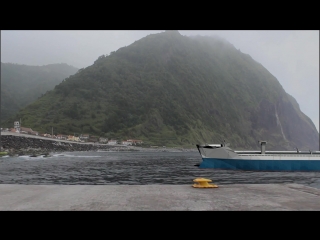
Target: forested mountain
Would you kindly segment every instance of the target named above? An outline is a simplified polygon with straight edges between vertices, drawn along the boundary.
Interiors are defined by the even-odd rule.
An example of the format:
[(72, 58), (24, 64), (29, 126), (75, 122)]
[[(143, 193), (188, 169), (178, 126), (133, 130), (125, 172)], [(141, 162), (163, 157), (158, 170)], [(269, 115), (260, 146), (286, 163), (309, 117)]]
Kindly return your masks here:
[(78, 69), (72, 66), (65, 64), (53, 64), (42, 66), (32, 66), (7, 63), (1, 63), (1, 118), (2, 122), (11, 116), (17, 113), (19, 109), (20, 109), (35, 101), (39, 97), (47, 91), (51, 90), (65, 78), (76, 73)]
[(215, 37), (186, 37), (175, 31), (167, 31), (162, 33), (149, 35), (108, 55), (102, 55), (90, 66), (79, 71), (65, 80), (32, 104), (21, 111), (7, 123), (11, 125), (13, 120), (21, 118), (24, 124), (39, 132), (50, 132), (52, 126), (58, 133), (71, 134), (89, 133), (110, 138), (125, 139), (133, 138), (143, 140), (146, 144), (173, 146), (193, 146), (197, 143), (219, 143), (225, 138), (233, 149), (259, 149), (258, 140), (268, 141), (267, 150), (300, 149), (318, 150), (319, 146), (319, 135), (313, 123), (300, 109), (293, 97), (287, 94), (278, 81), (266, 68), (225, 40)]

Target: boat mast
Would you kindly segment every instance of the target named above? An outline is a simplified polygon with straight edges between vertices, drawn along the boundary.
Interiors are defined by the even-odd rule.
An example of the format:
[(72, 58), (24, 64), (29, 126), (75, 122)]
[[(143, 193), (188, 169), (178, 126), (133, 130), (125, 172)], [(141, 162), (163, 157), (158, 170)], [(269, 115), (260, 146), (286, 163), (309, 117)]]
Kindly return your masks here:
[(258, 141), (261, 145), (261, 154), (265, 154), (265, 148), (267, 141)]

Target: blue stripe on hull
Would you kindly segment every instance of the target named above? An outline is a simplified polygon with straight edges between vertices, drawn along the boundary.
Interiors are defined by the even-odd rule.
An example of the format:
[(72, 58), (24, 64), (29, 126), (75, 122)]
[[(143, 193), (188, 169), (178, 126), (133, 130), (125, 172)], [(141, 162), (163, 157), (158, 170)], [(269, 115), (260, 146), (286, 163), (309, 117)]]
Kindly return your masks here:
[(262, 171), (320, 171), (320, 160), (257, 160), (225, 159), (204, 158), (199, 167), (202, 168), (226, 169), (240, 170), (257, 171), (255, 170)]

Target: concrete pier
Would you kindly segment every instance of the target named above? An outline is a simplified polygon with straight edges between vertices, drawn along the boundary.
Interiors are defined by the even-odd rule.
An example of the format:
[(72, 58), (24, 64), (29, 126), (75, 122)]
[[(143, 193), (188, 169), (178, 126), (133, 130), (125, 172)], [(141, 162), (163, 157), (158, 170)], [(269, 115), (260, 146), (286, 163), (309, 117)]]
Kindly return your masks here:
[(187, 185), (31, 185), (9, 184), (0, 184), (0, 211), (22, 211), (26, 210), (41, 211), (49, 210), (54, 211), (138, 211), (146, 210), (151, 211), (205, 211), (209, 210), (224, 211), (243, 211), (247, 210), (252, 211), (297, 211), (302, 210), (311, 211), (320, 211), (320, 189), (312, 188), (297, 184), (247, 184), (219, 185), (218, 188), (193, 188), (191, 183)]

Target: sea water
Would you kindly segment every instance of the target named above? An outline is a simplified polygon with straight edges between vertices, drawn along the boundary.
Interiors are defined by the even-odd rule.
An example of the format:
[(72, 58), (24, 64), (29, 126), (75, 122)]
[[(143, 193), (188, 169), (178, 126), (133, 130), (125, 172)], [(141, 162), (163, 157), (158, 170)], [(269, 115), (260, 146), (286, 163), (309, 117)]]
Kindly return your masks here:
[(158, 184), (168, 184), (172, 185), (183, 184), (193, 184), (193, 179), (201, 177), (211, 179), (213, 184), (249, 184), (296, 183), (320, 189), (320, 172), (268, 172), (231, 170), (201, 169), (195, 165), (201, 163), (201, 158), (198, 152), (170, 151), (163, 152), (134, 151), (91, 151), (89, 152), (71, 152), (53, 153), (48, 157), (41, 156), (37, 157), (24, 156), (14, 157), (5, 156), (0, 158), (0, 184), (36, 184), (49, 185), (53, 184), (68, 185), (113, 185), (122, 184), (135, 185)]

